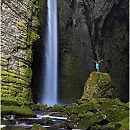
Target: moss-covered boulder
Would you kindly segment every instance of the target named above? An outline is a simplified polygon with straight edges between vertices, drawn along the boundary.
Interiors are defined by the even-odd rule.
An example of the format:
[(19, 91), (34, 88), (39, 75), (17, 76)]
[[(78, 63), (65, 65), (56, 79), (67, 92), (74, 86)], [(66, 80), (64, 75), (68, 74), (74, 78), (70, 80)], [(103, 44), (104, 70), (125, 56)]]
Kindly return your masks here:
[(47, 130), (47, 129), (42, 127), (41, 125), (34, 123), (31, 129), (32, 130)]
[(112, 96), (112, 92), (113, 88), (111, 84), (111, 80), (109, 74), (105, 73), (97, 72), (92, 72), (89, 77), (86, 83), (85, 82), (83, 97), (82, 95), (82, 99), (90, 99), (97, 98), (106, 97), (110, 97)]
[(94, 98), (90, 100), (84, 99), (78, 100), (77, 102), (72, 104), (65, 107), (64, 115), (66, 114), (67, 117), (75, 123), (73, 124), (77, 124), (77, 128), (82, 129), (99, 130), (113, 130), (124, 129), (128, 130), (129, 118), (128, 120), (129, 114), (129, 103), (124, 103), (119, 100), (119, 99), (101, 98)]
[(14, 115), (18, 117), (36, 117), (36, 115), (29, 107), (23, 106), (19, 107), (21, 106), (15, 106), (11, 105), (9, 106), (1, 105), (1, 115), (2, 117), (6, 117), (8, 115)]
[(9, 115), (13, 115), (17, 117), (36, 117), (36, 115), (33, 111), (31, 107), (30, 107), (33, 103), (26, 100), (20, 100), (16, 98), (1, 98), (1, 103), (2, 105), (0, 106), (1, 108), (1, 116), (3, 117), (7, 117)]

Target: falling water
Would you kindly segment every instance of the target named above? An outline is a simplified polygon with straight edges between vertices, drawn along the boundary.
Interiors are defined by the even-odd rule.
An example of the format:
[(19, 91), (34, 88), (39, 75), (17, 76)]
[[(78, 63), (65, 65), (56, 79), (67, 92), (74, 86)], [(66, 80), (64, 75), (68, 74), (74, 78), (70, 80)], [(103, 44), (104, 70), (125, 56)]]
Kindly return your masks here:
[(45, 76), (44, 83), (43, 98), (42, 103), (51, 106), (57, 103), (57, 72), (57, 57), (58, 51), (57, 38), (58, 40), (57, 31), (58, 33), (57, 24), (57, 0), (47, 0), (48, 10), (48, 21), (47, 32), (46, 47), (45, 51), (46, 61)]

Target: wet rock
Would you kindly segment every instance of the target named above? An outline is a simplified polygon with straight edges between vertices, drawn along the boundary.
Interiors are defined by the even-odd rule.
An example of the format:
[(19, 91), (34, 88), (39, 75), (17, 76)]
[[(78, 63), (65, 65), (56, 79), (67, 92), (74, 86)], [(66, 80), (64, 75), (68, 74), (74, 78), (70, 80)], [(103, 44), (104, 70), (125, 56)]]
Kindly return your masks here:
[(48, 129), (44, 128), (40, 125), (35, 123), (35, 125), (34, 123), (31, 129), (32, 130), (46, 130)]
[(10, 125), (11, 125), (9, 121), (7, 120), (1, 120), (1, 124), (3, 125), (7, 125), (5, 126)]
[(51, 112), (47, 114), (50, 116), (60, 117), (64, 117), (64, 114), (61, 112)]
[(29, 105), (31, 109), (37, 113), (40, 113), (47, 112), (47, 107), (48, 109), (47, 105), (44, 105), (39, 103), (35, 104), (33, 103)]
[[(77, 125), (77, 128), (84, 129), (89, 129), (96, 130), (100, 129), (102, 130), (109, 129), (113, 129), (113, 130), (121, 127), (127, 128), (128, 126), (128, 119), (127, 121), (128, 116), (128, 112), (129, 108), (128, 103), (124, 103), (119, 100), (119, 99), (101, 98), (94, 98), (90, 100), (86, 99), (84, 99), (78, 100), (76, 103), (69, 105), (65, 107), (65, 112), (70, 120), (72, 121), (73, 127), (74, 129), (74, 124)], [(123, 123), (121, 122), (125, 122), (125, 124), (123, 127)]]
[(58, 122), (60, 123), (56, 123), (51, 126), (51, 130), (52, 129), (54, 128), (55, 129), (58, 128), (56, 129), (63, 128), (67, 128), (67, 124), (65, 123), (64, 123)]
[(45, 118), (41, 118), (43, 119), (38, 122), (38, 123), (42, 125), (46, 125), (50, 126), (53, 125), (53, 122), (51, 118), (47, 117)]
[(111, 80), (109, 74), (105, 73), (97, 72), (92, 72), (90, 75), (90, 76), (85, 84), (84, 88), (84, 92), (82, 98), (83, 99), (87, 99), (91, 100), (93, 98), (110, 97), (112, 96), (112, 92), (113, 88), (111, 84)]

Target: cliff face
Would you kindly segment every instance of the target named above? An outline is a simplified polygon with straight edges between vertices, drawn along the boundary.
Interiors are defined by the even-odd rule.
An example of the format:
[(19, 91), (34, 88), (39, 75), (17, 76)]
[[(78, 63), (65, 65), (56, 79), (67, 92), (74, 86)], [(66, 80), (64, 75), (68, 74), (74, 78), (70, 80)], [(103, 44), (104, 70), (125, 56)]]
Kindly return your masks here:
[(2, 0), (1, 5), (2, 3), (2, 11), (1, 9), (2, 16), (1, 21), (2, 23), (1, 28), (2, 26), (1, 35), (1, 43), (2, 41), (1, 48), (1, 79), (2, 77), (1, 86), (1, 98), (12, 99), (10, 98), (15, 99), (20, 102), (24, 102), (33, 100), (32, 99), (30, 86), (32, 75), (31, 65), (32, 63), (32, 43), (37, 40), (40, 37), (37, 33), (37, 29), (39, 25), (39, 21), (37, 16), (38, 12), (38, 2), (35, 0), (23, 0), (19, 1), (11, 0)]
[(59, 38), (60, 46), (60, 57), (59, 84), (61, 95), (59, 95), (61, 101), (74, 101), (81, 97), (83, 92), (83, 87), (87, 78), (88, 78), (90, 73), (95, 69), (94, 64), (91, 59), (98, 60), (103, 59), (103, 62), (101, 62), (101, 71), (109, 73), (112, 80), (112, 84), (115, 88), (113, 93), (113, 97), (117, 97), (124, 101), (128, 101), (128, 0), (121, 1), (121, 0), (114, 1), (110, 1), (104, 0), (105, 1), (97, 0), (76, 0), (78, 1), (70, 0), (59, 0), (59, 20), (60, 40)]

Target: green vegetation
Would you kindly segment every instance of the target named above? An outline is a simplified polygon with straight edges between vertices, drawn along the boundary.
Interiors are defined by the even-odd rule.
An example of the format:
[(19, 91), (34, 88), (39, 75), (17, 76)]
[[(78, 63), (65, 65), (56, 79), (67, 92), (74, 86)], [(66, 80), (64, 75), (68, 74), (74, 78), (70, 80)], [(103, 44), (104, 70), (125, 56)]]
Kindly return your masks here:
[(19, 104), (16, 100), (16, 99), (9, 97), (11, 98), (1, 98), (1, 104), (4, 104), (6, 106), (14, 105), (15, 106), (21, 106), (21, 104)]
[(35, 123), (34, 125), (33, 123), (33, 128), (32, 126), (31, 130), (46, 130), (48, 129), (44, 128), (40, 125)]
[(127, 103), (123, 103), (118, 99), (100, 98), (94, 98), (96, 99), (89, 100), (83, 99), (79, 100), (75, 103), (67, 106), (66, 108), (65, 106), (65, 111), (63, 112), (68, 118), (72, 120), (76, 123), (78, 123), (78, 128), (83, 129), (92, 128), (89, 130), (99, 130), (97, 129), (106, 130), (110, 129), (113, 130), (120, 130), (124, 128), (124, 129), (128, 130), (128, 125), (129, 107), (125, 104)]
[(21, 107), (17, 106), (12, 106), (14, 105), (7, 106), (1, 105), (1, 114), (3, 118), (5, 114), (6, 115), (13, 115), (17, 116), (21, 117), (19, 116), (28, 117), (35, 117), (36, 116), (32, 110), (28, 107), (22, 106)]
[(38, 112), (39, 111), (46, 112), (48, 107), (46, 106), (48, 105), (44, 105), (42, 104), (39, 103), (35, 104), (31, 104), (30, 107), (33, 111)]
[(64, 107), (60, 105), (56, 104), (55, 104), (52, 109), (52, 111), (53, 111), (56, 112), (54, 111), (60, 112), (64, 111)]

